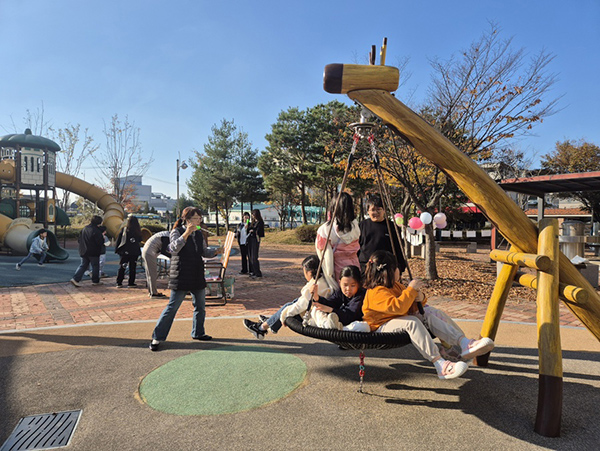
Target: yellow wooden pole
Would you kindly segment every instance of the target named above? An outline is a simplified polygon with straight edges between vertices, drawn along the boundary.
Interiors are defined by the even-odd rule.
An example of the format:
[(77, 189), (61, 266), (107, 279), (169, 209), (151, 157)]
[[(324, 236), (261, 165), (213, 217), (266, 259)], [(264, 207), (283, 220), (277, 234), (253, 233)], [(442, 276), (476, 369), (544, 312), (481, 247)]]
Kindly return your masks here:
[[(559, 283), (559, 297), (563, 298), (563, 300), (574, 302), (586, 302), (588, 295), (586, 291), (579, 287)], [(516, 280), (520, 285), (537, 290), (538, 284), (537, 277), (536, 275), (517, 272), (516, 276)]]
[(559, 321), (558, 289), (559, 285), (559, 266), (558, 221), (554, 219), (543, 219), (540, 223), (539, 254), (548, 256), (553, 263), (550, 270), (538, 272), (537, 318), (538, 334), (539, 366), (539, 384), (537, 416), (534, 431), (543, 436), (556, 437), (560, 435), (563, 391), (563, 381), (562, 358)]
[(533, 269), (546, 270), (551, 267), (551, 262), (547, 256), (499, 250), (495, 249), (490, 252), (490, 257), (492, 260), (519, 266), (525, 266)]
[[(418, 151), (452, 178), (458, 186), (483, 212), (515, 249), (514, 251), (533, 254), (537, 252), (538, 232), (536, 227), (510, 197), (470, 158), (455, 147), (451, 142), (405, 105), (385, 90), (369, 88), (365, 83), (365, 90), (359, 77), (360, 70), (353, 68), (353, 90), (347, 94), (352, 99), (357, 101), (381, 118), (388, 125), (411, 143)], [(588, 299), (584, 302), (569, 302), (565, 304), (600, 341), (600, 296), (586, 279), (571, 263), (567, 257), (561, 254), (559, 267), (561, 283), (582, 287), (588, 294)], [(382, 66), (361, 66), (370, 69)]]
[[(503, 264), (499, 273), (487, 308), (485, 317), (483, 322), (480, 336), (495, 339), (501, 318), (506, 302), (511, 287), (518, 267), (513, 265)], [(476, 365), (486, 367), (488, 364), (490, 353), (489, 353), (476, 357)]]

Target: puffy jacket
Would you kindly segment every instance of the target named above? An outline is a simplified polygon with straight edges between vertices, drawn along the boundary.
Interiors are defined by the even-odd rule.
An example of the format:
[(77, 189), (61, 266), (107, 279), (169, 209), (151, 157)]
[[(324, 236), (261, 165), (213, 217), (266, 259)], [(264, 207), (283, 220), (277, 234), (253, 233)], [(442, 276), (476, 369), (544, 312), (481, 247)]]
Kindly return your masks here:
[[(204, 239), (201, 231), (197, 231), (188, 236), (184, 246), (177, 252), (171, 247), (172, 254), (170, 264), (169, 281), (168, 288), (174, 290), (194, 290), (206, 288), (206, 283), (204, 275), (204, 262), (202, 257), (204, 256)], [(171, 231), (170, 239), (171, 244), (182, 236), (185, 230), (182, 226)]]

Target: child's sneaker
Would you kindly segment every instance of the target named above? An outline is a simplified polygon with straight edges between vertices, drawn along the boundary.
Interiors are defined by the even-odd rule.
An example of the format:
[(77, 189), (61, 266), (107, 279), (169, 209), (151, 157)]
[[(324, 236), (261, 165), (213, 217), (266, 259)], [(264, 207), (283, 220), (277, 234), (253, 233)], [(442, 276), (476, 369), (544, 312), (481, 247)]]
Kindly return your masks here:
[(15, 267), (17, 269), (15, 270), (20, 270), (21, 268), (21, 266), (18, 262)]
[(328, 314), (326, 319), (323, 324), (323, 328), (330, 329), (342, 330), (343, 326), (339, 319), (338, 315), (334, 313), (329, 313), (331, 314)]
[(245, 328), (249, 331), (258, 339), (264, 339), (264, 337), (267, 333), (267, 331), (261, 329), (259, 323), (251, 321), (247, 319), (244, 319), (244, 324)]
[(438, 364), (439, 360), (433, 364), (437, 367), (436, 368), (437, 372), (440, 379), (452, 379), (457, 378), (461, 376), (466, 372), (468, 368), (468, 364), (464, 362), (453, 362), (448, 360), (444, 360), (441, 364)]
[(268, 322), (266, 321), (270, 318), (269, 317), (261, 314), (259, 315), (258, 316), (259, 320), (261, 323)]
[(448, 360), (455, 362), (462, 360), (461, 357), (462, 350), (459, 345), (452, 346), (448, 347), (444, 346), (444, 344), (440, 343), (436, 343), (439, 350), (440, 354), (443, 359)]
[(481, 355), (485, 354), (491, 351), (495, 347), (494, 342), (489, 338), (485, 337), (478, 340), (473, 339), (469, 341), (467, 346), (462, 348), (461, 358), (465, 360), (469, 360)]

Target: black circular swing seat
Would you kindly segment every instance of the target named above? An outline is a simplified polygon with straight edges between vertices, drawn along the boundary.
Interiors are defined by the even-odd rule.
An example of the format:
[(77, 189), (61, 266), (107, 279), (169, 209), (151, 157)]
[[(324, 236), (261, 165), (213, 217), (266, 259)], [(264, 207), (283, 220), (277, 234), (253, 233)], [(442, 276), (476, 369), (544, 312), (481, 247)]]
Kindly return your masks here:
[(345, 348), (358, 350), (369, 349), (387, 349), (409, 345), (411, 341), (408, 333), (404, 332), (385, 333), (373, 332), (358, 332), (330, 329), (326, 329), (310, 326), (304, 326), (302, 318), (298, 316), (286, 318), (285, 324), (293, 331), (301, 335), (317, 339), (329, 341)]

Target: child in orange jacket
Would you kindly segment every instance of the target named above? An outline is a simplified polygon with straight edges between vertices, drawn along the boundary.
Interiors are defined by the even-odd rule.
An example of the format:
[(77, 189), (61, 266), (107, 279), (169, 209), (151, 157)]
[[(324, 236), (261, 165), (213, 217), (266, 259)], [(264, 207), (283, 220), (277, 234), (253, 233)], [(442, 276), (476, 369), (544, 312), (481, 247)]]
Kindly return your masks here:
[[(371, 331), (382, 332), (407, 332), (410, 336), (412, 343), (425, 358), (433, 363), (440, 379), (451, 379), (459, 377), (466, 372), (468, 365), (465, 361), (454, 362), (443, 359), (429, 332), (450, 345), (459, 345), (461, 349), (461, 359), (468, 360), (493, 350), (494, 344), (490, 338), (482, 338), (478, 340), (470, 340), (466, 338), (463, 331), (442, 311), (426, 305), (426, 300), (420, 290), (424, 283), (418, 279), (412, 280), (407, 287), (400, 283), (396, 260), (392, 254), (386, 251), (375, 251), (367, 263), (365, 275), (367, 292), (363, 304), (363, 320), (369, 324)], [(424, 314), (418, 312), (417, 301), (423, 302)], [(424, 325), (428, 325), (429, 331)]]

